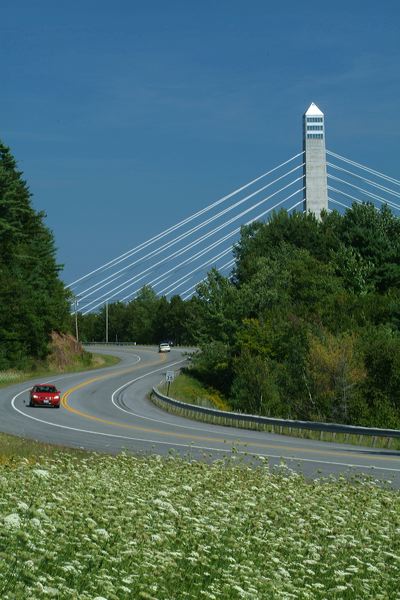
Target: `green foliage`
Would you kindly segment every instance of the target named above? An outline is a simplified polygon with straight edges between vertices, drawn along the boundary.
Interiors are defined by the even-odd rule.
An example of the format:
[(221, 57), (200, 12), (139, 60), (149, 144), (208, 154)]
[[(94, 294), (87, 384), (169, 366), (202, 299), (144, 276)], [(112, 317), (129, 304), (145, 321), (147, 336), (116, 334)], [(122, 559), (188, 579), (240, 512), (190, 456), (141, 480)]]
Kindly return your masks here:
[(9, 149), (0, 142), (0, 333), (1, 346), (0, 355), (0, 369), (12, 366), (25, 367), (33, 360), (42, 359), (47, 355), (49, 336), (52, 330), (66, 331), (69, 321), (68, 294), (59, 278), (60, 266), (56, 264), (54, 239), (52, 234), (44, 224), (44, 214), (35, 212), (31, 205), (29, 189), (17, 167)]
[[(197, 288), (197, 295), (185, 303), (178, 295), (170, 300), (157, 297), (150, 288), (144, 288), (137, 298), (127, 305), (111, 305), (109, 311), (111, 329), (120, 340), (157, 343), (162, 339), (172, 339), (179, 343), (198, 345), (202, 350), (194, 357), (192, 371), (203, 383), (220, 391), (236, 410), (274, 416), (390, 427), (400, 427), (400, 234), (400, 221), (386, 207), (379, 211), (368, 204), (355, 206), (342, 215), (335, 212), (323, 214), (320, 222), (311, 214), (288, 215), (284, 210), (275, 214), (268, 223), (254, 223), (242, 229), (241, 238), (235, 249), (236, 265), (233, 277), (225, 278), (214, 268)], [(83, 318), (84, 328), (99, 340), (104, 339), (104, 313)]]
[[(222, 390), (228, 395), (229, 401), (238, 410), (278, 416), (390, 427), (400, 427), (400, 348), (399, 344), (400, 272), (400, 221), (385, 207), (379, 212), (371, 205), (356, 205), (343, 216), (335, 212), (323, 215), (321, 222), (308, 214), (287, 215), (284, 211), (275, 214), (268, 223), (256, 223), (244, 228), (235, 252), (237, 261), (233, 281), (212, 273), (200, 289), (197, 310), (200, 345), (206, 356), (194, 361), (205, 361), (208, 367), (201, 372), (203, 379), (216, 383), (216, 364)], [(221, 341), (226, 351), (225, 379), (220, 358), (215, 356), (215, 344)]]

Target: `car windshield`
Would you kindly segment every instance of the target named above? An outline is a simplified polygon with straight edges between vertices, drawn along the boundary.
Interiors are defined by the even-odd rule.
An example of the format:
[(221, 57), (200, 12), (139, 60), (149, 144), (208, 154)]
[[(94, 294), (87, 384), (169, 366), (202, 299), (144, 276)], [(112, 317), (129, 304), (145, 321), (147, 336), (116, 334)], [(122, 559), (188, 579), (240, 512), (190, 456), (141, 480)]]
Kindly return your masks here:
[(45, 385), (41, 386), (36, 386), (34, 389), (35, 392), (40, 393), (56, 393), (57, 391), (55, 387), (54, 386), (46, 385), (48, 386)]

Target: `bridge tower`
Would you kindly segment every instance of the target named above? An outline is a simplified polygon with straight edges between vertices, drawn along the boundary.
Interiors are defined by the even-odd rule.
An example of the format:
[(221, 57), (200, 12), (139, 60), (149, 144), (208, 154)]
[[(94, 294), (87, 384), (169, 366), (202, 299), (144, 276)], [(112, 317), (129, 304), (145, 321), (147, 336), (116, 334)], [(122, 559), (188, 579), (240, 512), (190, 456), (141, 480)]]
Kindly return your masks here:
[(328, 209), (327, 179), (325, 140), (325, 132), (324, 115), (320, 109), (312, 102), (308, 109), (303, 116), (303, 150), (305, 151), (304, 158), (305, 163), (304, 168), (304, 207), (306, 211), (314, 213), (317, 219), (320, 219), (321, 210)]

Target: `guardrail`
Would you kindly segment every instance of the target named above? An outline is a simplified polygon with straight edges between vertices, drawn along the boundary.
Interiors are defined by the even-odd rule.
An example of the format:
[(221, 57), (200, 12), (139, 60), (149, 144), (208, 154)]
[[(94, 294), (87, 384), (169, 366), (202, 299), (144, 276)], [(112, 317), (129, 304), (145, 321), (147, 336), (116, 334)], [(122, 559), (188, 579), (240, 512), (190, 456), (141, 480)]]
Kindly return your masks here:
[(267, 430), (272, 432), (293, 434), (297, 430), (306, 430), (319, 432), (319, 439), (324, 440), (324, 433), (331, 433), (331, 439), (335, 440), (337, 434), (344, 434), (344, 442), (348, 441), (349, 436), (368, 436), (373, 438), (373, 445), (375, 445), (377, 438), (400, 439), (400, 430), (391, 429), (371, 428), (333, 423), (316, 422), (265, 417), (243, 413), (227, 412), (205, 407), (190, 404), (173, 399), (160, 393), (157, 388), (153, 386), (153, 402), (160, 407), (170, 412), (190, 418), (223, 425), (258, 430)]

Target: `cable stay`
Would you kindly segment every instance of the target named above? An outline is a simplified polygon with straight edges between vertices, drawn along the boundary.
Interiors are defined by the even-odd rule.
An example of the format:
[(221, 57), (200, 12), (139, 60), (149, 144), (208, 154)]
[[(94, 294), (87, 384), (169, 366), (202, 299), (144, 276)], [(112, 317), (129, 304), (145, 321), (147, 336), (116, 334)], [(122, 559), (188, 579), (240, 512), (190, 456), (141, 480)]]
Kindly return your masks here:
[[(240, 226), (212, 244), (205, 249), (186, 259), (177, 265), (173, 267), (160, 276), (148, 282), (149, 286), (155, 284), (161, 277), (167, 273), (174, 273), (177, 269), (194, 261), (235, 235), (240, 232), (241, 226)], [(261, 218), (295, 195), (303, 190), (304, 188), (298, 190), (276, 204), (272, 207), (261, 213), (246, 223), (247, 225)], [(117, 293), (121, 292), (130, 287), (138, 281), (127, 280), (126, 283), (130, 282), (128, 285), (118, 291)], [(123, 298), (122, 301), (126, 301), (140, 290), (136, 290)], [(232, 245), (227, 250), (223, 251), (221, 255), (222, 256), (232, 251)], [(214, 261), (217, 257), (207, 260), (200, 268), (206, 265), (206, 264)], [(105, 301), (101, 301), (97, 306), (103, 303)], [(85, 308), (90, 305), (86, 305)]]
[(70, 283), (67, 287), (73, 288), (72, 287), (96, 273), (102, 270), (109, 268), (119, 260), (134, 254), (145, 248), (180, 228), (200, 216), (211, 210), (215, 207), (261, 180), (304, 154), (304, 150), (268, 171), (228, 194), (211, 204), (186, 218), (146, 241), (136, 246), (115, 258), (111, 260)]
[(351, 206), (349, 206), (332, 198), (328, 197), (328, 200), (333, 203), (341, 206), (347, 209), (351, 209)]
[(398, 210), (400, 209), (400, 206), (395, 204), (394, 202), (377, 195), (351, 183), (335, 176), (328, 174), (328, 179), (332, 179), (340, 182), (346, 185), (356, 189), (360, 191), (364, 194), (380, 202)]
[[(301, 176), (299, 177), (268, 196), (262, 199), (250, 207), (205, 234), (196, 240), (191, 242), (182, 248), (177, 250), (170, 255), (163, 258), (154, 264), (140, 272), (139, 275), (149, 272), (157, 266), (180, 256), (186, 252), (214, 235), (224, 228), (228, 226), (233, 222), (241, 218), (259, 206), (304, 178)], [(96, 289), (80, 297), (80, 300), (85, 299), (99, 291)], [(174, 244), (171, 241), (171, 246)]]
[(359, 163), (351, 160), (338, 154), (328, 150), (325, 150), (327, 154), (345, 162), (368, 172), (378, 177), (380, 177), (395, 184), (396, 185), (400, 186), (400, 180), (393, 178), (373, 169)]
[(400, 198), (400, 193), (392, 190), (373, 181), (337, 165), (329, 162), (327, 162), (327, 166), (331, 167), (342, 172), (349, 174), (353, 177), (360, 179), (368, 184), (381, 190), (385, 192)]
[[(172, 257), (166, 257), (151, 267), (149, 267), (140, 273), (128, 279), (123, 283), (117, 286), (88, 303), (82, 309), (82, 314), (86, 314), (94, 310), (105, 302), (109, 300), (135, 284), (146, 276), (149, 271)], [(157, 277), (150, 282), (149, 285), (156, 283), (162, 277), (199, 258), (240, 231), (241, 227), (238, 227), (220, 239), (210, 245), (205, 249), (200, 251), (181, 262), (170, 269), (162, 275)], [(304, 187), (299, 190), (297, 190), (273, 206), (248, 221), (246, 225), (258, 220), (297, 194), (303, 191)], [(120, 300), (125, 301), (140, 290), (135, 290)], [(262, 200), (251, 208), (242, 212), (246, 213), (258, 206)], [(194, 246), (197, 242), (193, 242), (186, 247), (186, 251)], [(231, 245), (223, 254), (233, 251)], [(271, 197), (280, 191), (287, 188), (290, 184), (271, 195)], [(303, 202), (302, 200), (294, 205), (297, 206)], [(214, 256), (211, 262), (217, 258)], [(179, 251), (181, 254), (185, 252)], [(202, 267), (198, 267), (197, 270)]]
[[(139, 258), (133, 262), (126, 265), (117, 271), (93, 285), (81, 291), (78, 295), (81, 299), (88, 297), (102, 287), (104, 282), (109, 281), (118, 274), (123, 272), (135, 265), (161, 253), (166, 249), (168, 249), (194, 233), (245, 202), (259, 193), (291, 174), (298, 169), (304, 167), (304, 162), (283, 175), (240, 200), (234, 204), (192, 228), (188, 231), (169, 241), (144, 256)], [(294, 181), (302, 180), (302, 176)], [(121, 262), (130, 257), (128, 257), (117, 262)], [(94, 290), (94, 292), (87, 294), (90, 290)]]

